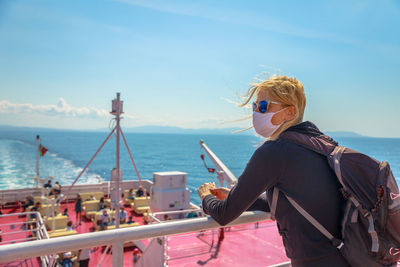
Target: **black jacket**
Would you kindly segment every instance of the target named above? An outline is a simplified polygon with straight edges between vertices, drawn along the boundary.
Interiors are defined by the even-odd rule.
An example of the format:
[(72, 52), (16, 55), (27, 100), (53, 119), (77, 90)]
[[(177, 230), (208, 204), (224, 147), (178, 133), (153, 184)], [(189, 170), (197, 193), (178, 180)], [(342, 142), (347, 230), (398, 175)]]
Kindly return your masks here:
[[(210, 195), (206, 196), (202, 203), (204, 211), (209, 214), (221, 225), (225, 225), (239, 216), (245, 210), (258, 210), (269, 211), (269, 203), (271, 203), (273, 187), (277, 186), (282, 191), (296, 200), (301, 206), (324, 226), (334, 237), (341, 238), (340, 227), (344, 200), (339, 190), (340, 185), (333, 171), (329, 166), (325, 157), (288, 140), (278, 138), (274, 141), (268, 141), (256, 150), (239, 179), (237, 185), (233, 187), (227, 198), (223, 202)], [(289, 203), (282, 193), (280, 193), (277, 206), (276, 215), (279, 232), (282, 236), (287, 256), (293, 260), (300, 261), (334, 256), (340, 253), (334, 246)], [(285, 130), (294, 131), (309, 135), (317, 136), (322, 134), (315, 125), (310, 122), (304, 122)], [(260, 197), (263, 192), (266, 192), (267, 200)]]

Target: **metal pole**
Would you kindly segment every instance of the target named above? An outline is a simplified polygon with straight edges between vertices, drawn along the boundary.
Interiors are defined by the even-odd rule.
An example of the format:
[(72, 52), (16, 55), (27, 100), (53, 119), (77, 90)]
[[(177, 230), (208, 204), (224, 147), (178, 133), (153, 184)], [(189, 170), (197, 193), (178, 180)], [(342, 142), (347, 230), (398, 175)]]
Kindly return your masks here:
[[(114, 197), (115, 202), (114, 205), (116, 209), (115, 216), (115, 228), (118, 229), (120, 224), (120, 208), (119, 203), (121, 199), (120, 184), (121, 177), (120, 162), (120, 134), (121, 130), (120, 125), (120, 117), (122, 110), (122, 106), (120, 100), (120, 93), (117, 93), (117, 99), (116, 122), (116, 168), (117, 174), (115, 178), (116, 179), (115, 184), (115, 199)], [(114, 267), (123, 266), (123, 242), (119, 241), (113, 244), (112, 249), (112, 263)]]
[[(21, 259), (25, 259), (63, 252), (112, 244), (119, 241), (131, 241), (176, 234), (187, 233), (203, 230), (207, 230), (221, 227), (217, 222), (210, 217), (202, 217), (176, 221), (134, 227), (117, 229), (88, 233), (35, 241), (0, 246), (0, 262), (8, 262)], [(235, 225), (253, 223), (270, 219), (270, 214), (262, 211), (253, 211), (251, 212), (245, 212), (238, 218), (225, 226), (229, 227)]]
[(36, 137), (36, 149), (37, 147), (36, 154), (36, 187), (38, 186), (39, 176), (39, 155), (40, 157), (39, 153), (40, 137), (38, 134)]
[(121, 103), (120, 100), (120, 93), (117, 93), (117, 101), (116, 122), (116, 165), (117, 175), (115, 183), (116, 191), (115, 193), (117, 194), (116, 199), (115, 197), (116, 203), (115, 202), (116, 206), (115, 205), (116, 210), (115, 217), (116, 215), (116, 220), (115, 224), (116, 228), (119, 228), (120, 220), (119, 202), (121, 197), (120, 190), (120, 181), (121, 177), (120, 166), (120, 131), (121, 133), (120, 124)]

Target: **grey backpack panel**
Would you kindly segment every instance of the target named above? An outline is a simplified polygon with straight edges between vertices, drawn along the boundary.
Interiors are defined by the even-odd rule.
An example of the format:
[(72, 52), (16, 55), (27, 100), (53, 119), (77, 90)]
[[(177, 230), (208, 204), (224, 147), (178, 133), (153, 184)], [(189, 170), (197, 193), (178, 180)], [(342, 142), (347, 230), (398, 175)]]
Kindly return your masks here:
[[(304, 210), (289, 196), (285, 195), (296, 209), (331, 241), (341, 252), (351, 266), (396, 266), (396, 262), (400, 260), (400, 196), (398, 187), (389, 165), (386, 161), (380, 162), (368, 156), (353, 150), (340, 146), (327, 135), (311, 136), (293, 132), (285, 132), (281, 134), (280, 139), (290, 140), (306, 148), (326, 156), (330, 166), (335, 172), (338, 179), (342, 185), (342, 193), (347, 200), (342, 222), (342, 237), (334, 237), (308, 213)], [(274, 218), (278, 193), (274, 193), (271, 205), (271, 217)]]

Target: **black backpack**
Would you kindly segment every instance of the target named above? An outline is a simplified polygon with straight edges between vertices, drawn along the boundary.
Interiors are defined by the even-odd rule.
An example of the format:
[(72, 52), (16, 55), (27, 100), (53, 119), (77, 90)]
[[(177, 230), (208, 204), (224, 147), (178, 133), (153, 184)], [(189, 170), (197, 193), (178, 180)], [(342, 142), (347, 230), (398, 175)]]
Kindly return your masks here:
[[(284, 194), (289, 201), (299, 212), (337, 247), (351, 266), (356, 267), (395, 266), (400, 259), (400, 196), (398, 187), (388, 162), (380, 162), (368, 156), (345, 147), (339, 146), (329, 136), (323, 135), (315, 137), (290, 131), (282, 133), (279, 138), (289, 140), (306, 148), (326, 156), (330, 167), (334, 170), (339, 181), (342, 186), (341, 191), (346, 200), (341, 229), (341, 237), (334, 237), (317, 221), (294, 200), (289, 196)], [(279, 189), (274, 187), (271, 205), (271, 219), (275, 220), (275, 211), (279, 193)]]

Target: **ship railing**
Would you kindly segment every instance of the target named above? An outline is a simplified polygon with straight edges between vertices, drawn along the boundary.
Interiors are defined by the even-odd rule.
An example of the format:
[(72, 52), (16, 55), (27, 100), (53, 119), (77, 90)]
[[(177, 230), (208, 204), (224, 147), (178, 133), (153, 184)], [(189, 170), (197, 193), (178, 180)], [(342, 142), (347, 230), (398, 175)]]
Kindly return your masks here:
[[(160, 217), (167, 215), (168, 217), (168, 219), (175, 219), (172, 217), (176, 216), (179, 218), (177, 219), (182, 219), (186, 218), (184, 216), (189, 213), (191, 212), (195, 212), (197, 216), (195, 217), (202, 217), (204, 214), (203, 210), (200, 208), (198, 208), (194, 209), (189, 209), (183, 210), (171, 211), (155, 212), (151, 214), (149, 214), (150, 220), (156, 223), (166, 222), (166, 220), (162, 219), (160, 221)], [(170, 216), (171, 214), (171, 217), (168, 216)]]
[[(68, 236), (34, 241), (0, 246), (0, 262), (7, 262), (41, 256), (52, 255), (58, 253), (80, 249), (102, 246), (111, 244), (121, 249), (120, 253), (113, 254), (113, 258), (123, 255), (123, 242), (132, 241), (178, 234), (202, 231), (219, 228), (221, 227), (215, 220), (210, 217), (201, 217), (147, 225), (135, 227), (109, 230)], [(270, 219), (270, 214), (262, 211), (248, 211), (226, 226), (230, 226), (253, 223)]]
[[(0, 190), (0, 207), (5, 208), (15, 207), (17, 205), (21, 207), (21, 203), (25, 201), (27, 196), (41, 196), (42, 192), (41, 188), (25, 188), (21, 189), (10, 189)], [(70, 192), (66, 197), (67, 201), (69, 199), (75, 199), (78, 193), (87, 193), (95, 191), (102, 191), (105, 195), (110, 194), (109, 181), (96, 184), (76, 184), (69, 192), (70, 186), (66, 185), (62, 185), (62, 193)], [(121, 182), (121, 190), (127, 190), (131, 188), (138, 188), (140, 184), (138, 180), (125, 180)], [(150, 187), (152, 186), (152, 182), (148, 180), (142, 180), (143, 185), (147, 192), (150, 192)]]
[[(176, 216), (178, 219), (182, 219), (187, 218), (186, 215), (192, 212), (196, 213), (196, 217), (192, 217), (192, 218), (201, 217), (205, 216), (203, 210), (199, 207), (192, 204), (192, 205), (197, 208), (191, 209), (173, 211), (169, 211), (155, 212), (149, 215), (151, 224), (152, 223), (162, 223), (169, 222), (169, 220), (174, 220)], [(164, 260), (164, 266), (165, 266), (169, 259), (169, 254), (168, 237), (164, 237), (164, 256), (163, 254)], [(164, 216), (168, 216), (168, 217), (167, 221)]]
[[(7, 232), (2, 233), (2, 236), (10, 235), (14, 235), (23, 233), (27, 233), (32, 232), (32, 237), (12, 239), (5, 241), (1, 242), (0, 245), (10, 243), (14, 244), (18, 242), (22, 245), (28, 241), (49, 239), (49, 237), (45, 225), (43, 221), (40, 213), (36, 211), (31, 212), (27, 212), (15, 213), (0, 215), (0, 219), (10, 217), (19, 217), (24, 216), (28, 220), (21, 222), (17, 222), (2, 224), (0, 225), (2, 229), (12, 225), (14, 229), (16, 225), (20, 225), (23, 230)], [(51, 262), (53, 257), (54, 256), (44, 255), (39, 258), (41, 258), (42, 266), (51, 266)], [(33, 229), (29, 229), (31, 225), (35, 227)], [(30, 218), (36, 218), (33, 220)], [(7, 246), (6, 244), (2, 246)]]

